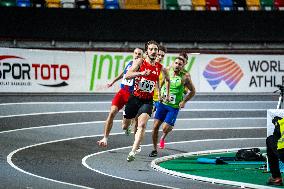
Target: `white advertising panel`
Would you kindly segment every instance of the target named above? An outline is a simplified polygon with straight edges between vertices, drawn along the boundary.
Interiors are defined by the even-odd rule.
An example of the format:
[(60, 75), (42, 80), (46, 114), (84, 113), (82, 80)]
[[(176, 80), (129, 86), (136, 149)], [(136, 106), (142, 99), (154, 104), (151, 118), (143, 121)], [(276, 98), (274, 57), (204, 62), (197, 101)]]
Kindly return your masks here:
[[(96, 92), (118, 92), (121, 81), (116, 82), (114, 86), (107, 88), (107, 84), (120, 74), (128, 62), (132, 60), (132, 53), (128, 52), (81, 52), (19, 49), (5, 48), (0, 48), (0, 92), (34, 92), (38, 93), (45, 92), (75, 92), (89, 93)], [(185, 68), (189, 71), (197, 92), (220, 93), (272, 92), (278, 89), (274, 86), (284, 84), (284, 55), (260, 55), (206, 54), (189, 55), (189, 59)], [(170, 65), (178, 54), (167, 53), (163, 62), (164, 67)]]
[(37, 50), (18, 49), (4, 48), (0, 48), (0, 92), (86, 92), (85, 85), (86, 77), (85, 54), (80, 52), (57, 51)]
[[(109, 83), (123, 71), (127, 63), (133, 59), (132, 53), (116, 52), (86, 52), (86, 58), (88, 74), (87, 78), (89, 85), (89, 92), (115, 92), (119, 90), (120, 85), (120, 81), (116, 82), (111, 88), (107, 88), (107, 84)], [(164, 67), (170, 65), (174, 60), (174, 58), (179, 54), (168, 53), (165, 57), (163, 63)], [(198, 73), (197, 67), (194, 67), (195, 56), (190, 56), (186, 69), (191, 71), (196, 70), (193, 72)], [(198, 80), (199, 74), (192, 74), (192, 78), (197, 84), (199, 79)]]
[(284, 84), (284, 55), (198, 55), (196, 61), (196, 62), (200, 67), (199, 77), (200, 79), (200, 92), (272, 92), (276, 90), (275, 86), (279, 84), (282, 85)]

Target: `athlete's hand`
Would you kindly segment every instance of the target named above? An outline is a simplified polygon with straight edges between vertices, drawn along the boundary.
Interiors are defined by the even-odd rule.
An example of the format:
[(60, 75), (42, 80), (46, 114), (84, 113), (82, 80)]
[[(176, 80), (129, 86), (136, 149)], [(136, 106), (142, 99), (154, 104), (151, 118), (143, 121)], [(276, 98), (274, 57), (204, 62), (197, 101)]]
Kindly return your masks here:
[(168, 94), (165, 99), (166, 102), (170, 102), (170, 96)]
[(113, 83), (108, 83), (107, 86), (108, 88), (112, 87)]
[(181, 101), (179, 104), (180, 109), (181, 108), (184, 108), (186, 103), (185, 101)]
[(107, 138), (103, 137), (101, 140), (97, 141), (97, 144), (101, 147), (107, 147)]

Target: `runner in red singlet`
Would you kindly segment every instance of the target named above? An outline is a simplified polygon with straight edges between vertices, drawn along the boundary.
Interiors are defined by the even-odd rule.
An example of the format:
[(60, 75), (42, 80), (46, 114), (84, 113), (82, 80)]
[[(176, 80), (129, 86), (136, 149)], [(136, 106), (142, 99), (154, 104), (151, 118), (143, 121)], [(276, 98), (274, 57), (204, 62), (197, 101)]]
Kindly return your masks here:
[[(123, 127), (127, 127), (130, 123), (132, 118), (138, 117), (138, 129), (135, 135), (135, 140), (132, 149), (127, 158), (127, 161), (133, 161), (135, 158), (136, 150), (138, 149), (141, 142), (144, 136), (147, 122), (151, 116), (152, 112), (153, 104), (153, 99), (154, 89), (158, 80), (160, 72), (163, 71), (165, 75), (165, 79), (167, 80), (168, 90), (170, 81), (167, 72), (160, 63), (156, 63), (155, 59), (158, 52), (158, 43), (154, 41), (150, 41), (145, 44), (146, 58), (144, 59), (138, 59), (134, 61), (132, 67), (128, 71), (125, 78), (130, 79), (135, 78), (135, 82), (133, 94), (131, 94), (126, 105), (124, 113)], [(166, 92), (169, 94), (169, 91)]]

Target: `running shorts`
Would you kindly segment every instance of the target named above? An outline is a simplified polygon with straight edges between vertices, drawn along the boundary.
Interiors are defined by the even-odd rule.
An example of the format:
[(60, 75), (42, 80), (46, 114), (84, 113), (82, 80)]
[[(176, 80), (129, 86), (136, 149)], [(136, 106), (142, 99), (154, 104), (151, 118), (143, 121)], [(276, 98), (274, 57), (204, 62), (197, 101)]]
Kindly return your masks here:
[(179, 110), (179, 108), (174, 108), (172, 107), (159, 102), (156, 105), (157, 110), (156, 111), (154, 118), (160, 120), (161, 122), (165, 122), (171, 126), (175, 126), (174, 125), (176, 121)]
[(112, 106), (117, 106), (118, 108), (118, 110), (122, 109), (125, 104), (126, 104), (130, 95), (130, 92), (126, 90), (122, 89), (120, 89), (116, 94), (113, 99), (112, 102)]
[(153, 103), (152, 98), (151, 100), (147, 100), (141, 99), (140, 98), (135, 96), (132, 94), (131, 94), (125, 107), (124, 114), (123, 112), (124, 118), (129, 119), (136, 118), (134, 117), (139, 116), (143, 113), (147, 113), (150, 117), (152, 115)]

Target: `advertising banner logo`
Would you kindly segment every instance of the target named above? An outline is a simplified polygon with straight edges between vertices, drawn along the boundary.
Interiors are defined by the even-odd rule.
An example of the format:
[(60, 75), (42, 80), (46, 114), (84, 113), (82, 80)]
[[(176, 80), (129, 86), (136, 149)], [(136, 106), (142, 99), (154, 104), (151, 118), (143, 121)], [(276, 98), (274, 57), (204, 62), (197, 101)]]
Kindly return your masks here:
[(219, 57), (210, 61), (208, 65), (206, 67), (203, 73), (203, 75), (206, 79), (214, 91), (223, 80), (225, 82), (228, 87), (229, 87), (232, 91), (239, 82), (243, 76), (244, 75), (242, 70), (238, 64), (232, 60), (228, 58), (224, 57)]
[[(65, 64), (50, 64), (30, 63), (23, 57), (8, 55), (0, 55), (0, 78), (2, 81), (2, 85), (12, 85), (25, 86), (33, 84), (31, 81), (35, 81), (39, 85), (47, 87), (62, 87), (68, 85), (67, 81), (69, 80), (70, 72), (69, 66)], [(49, 83), (44, 83), (44, 81), (51, 82)]]

